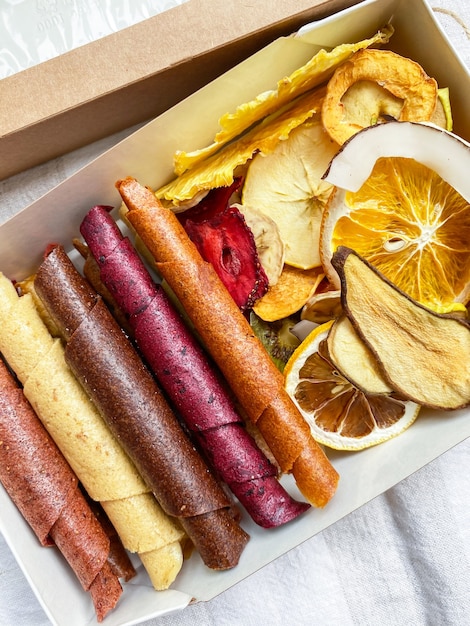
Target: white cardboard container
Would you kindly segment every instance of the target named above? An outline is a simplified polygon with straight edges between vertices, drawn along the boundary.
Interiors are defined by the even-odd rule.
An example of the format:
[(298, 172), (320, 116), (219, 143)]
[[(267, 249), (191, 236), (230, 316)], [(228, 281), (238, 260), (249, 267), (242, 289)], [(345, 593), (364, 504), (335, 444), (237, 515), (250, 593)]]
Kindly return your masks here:
[[(80, 221), (94, 204), (120, 205), (120, 199), (114, 185), (115, 181), (128, 175), (134, 176), (143, 184), (156, 188), (172, 177), (172, 156), (176, 149), (193, 150), (210, 142), (218, 128), (217, 121), (221, 115), (265, 90), (275, 87), (277, 81), (305, 62), (320, 48), (363, 39), (391, 20), (395, 29), (390, 48), (420, 62), (429, 74), (435, 76), (441, 87), (449, 85), (456, 132), (470, 141), (470, 120), (465, 114), (465, 106), (470, 100), (470, 75), (435, 20), (431, 9), (425, 0), (367, 0), (356, 6), (305, 27), (294, 36), (281, 38), (142, 128), (88, 165), (0, 227), (0, 270), (12, 279), (22, 279), (36, 268), (47, 245), (60, 242), (70, 250), (72, 238), (78, 236)], [(354, 453), (327, 452), (342, 477), (336, 495), (323, 510), (312, 509), (284, 528), (263, 531), (245, 516), (241, 523), (251, 536), (237, 568), (224, 572), (209, 571), (196, 553), (189, 559), (170, 590), (155, 593), (143, 568), (138, 564), (138, 576), (127, 585), (117, 608), (105, 619), (106, 626), (126, 626), (182, 609), (192, 602), (209, 600), (399, 482), (470, 435), (470, 410), (447, 413), (423, 410), (414, 425), (400, 436), (374, 448)], [(42, 548), (4, 491), (0, 486), (0, 528), (24, 573), (52, 623), (61, 626), (96, 625), (91, 599), (82, 590), (67, 566), (55, 550)], [(299, 496), (290, 476), (282, 479), (289, 491)]]

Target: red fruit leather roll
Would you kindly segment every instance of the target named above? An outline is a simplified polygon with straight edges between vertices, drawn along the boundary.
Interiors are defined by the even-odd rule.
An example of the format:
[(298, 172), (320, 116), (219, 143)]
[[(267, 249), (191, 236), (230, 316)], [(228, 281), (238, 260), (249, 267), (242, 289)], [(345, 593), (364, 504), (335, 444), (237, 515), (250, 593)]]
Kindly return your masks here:
[(244, 427), (243, 421), (235, 409), (232, 398), (222, 378), (178, 313), (161, 286), (156, 284), (129, 240), (123, 236), (108, 212), (107, 207), (95, 206), (87, 214), (80, 229), (100, 269), (100, 277), (129, 322), (137, 345), (184, 422), (196, 439), (212, 467), (242, 503), (254, 521), (266, 529), (289, 522), (310, 507), (307, 503), (295, 501), (277, 481), (277, 469), (264, 455)]
[(36, 292), (67, 343), (65, 350), (66, 361), (93, 401), (110, 428), (129, 456), (167, 514), (179, 520), (207, 566), (214, 569), (227, 569), (235, 566), (249, 537), (235, 519), (229, 500), (182, 429), (151, 374), (101, 299), (76, 269), (62, 248), (58, 245), (48, 255), (39, 268), (35, 278)]
[(44, 547), (56, 545), (75, 573), (82, 587), (90, 593), (94, 604), (97, 620), (101, 622), (109, 611), (115, 607), (122, 593), (122, 587), (109, 562), (110, 543), (108, 537), (90, 508), (79, 488), (77, 479), (67, 462), (41, 423), (2, 359), (0, 360), (0, 480), (9, 495)]
[(315, 506), (324, 507), (335, 493), (339, 477), (322, 449), (312, 437), (309, 427), (285, 390), (283, 377), (254, 333), (246, 319), (210, 264), (204, 261), (174, 213), (160, 203), (151, 190), (141, 185), (132, 176), (115, 183), (128, 210), (126, 217), (155, 260), (157, 269), (174, 291), (207, 349), (214, 359), (247, 415), (257, 426), (283, 471), (292, 473), (301, 492)]

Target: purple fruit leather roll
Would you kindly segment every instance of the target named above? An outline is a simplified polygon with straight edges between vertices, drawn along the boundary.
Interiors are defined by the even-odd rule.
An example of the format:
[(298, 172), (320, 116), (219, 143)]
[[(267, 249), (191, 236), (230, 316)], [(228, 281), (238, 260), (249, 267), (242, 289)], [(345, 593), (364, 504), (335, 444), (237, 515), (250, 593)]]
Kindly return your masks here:
[(192, 434), (213, 469), (229, 487), (256, 523), (265, 528), (278, 526), (292, 520), (309, 508), (310, 504), (294, 500), (278, 481), (277, 470), (260, 449), (251, 435), (246, 431), (243, 420), (235, 407), (231, 392), (214, 364), (186, 324), (161, 285), (156, 284), (129, 239), (124, 237), (108, 211), (108, 207), (95, 206), (87, 214), (81, 225), (81, 233), (100, 269), (101, 280), (109, 291), (129, 322), (136, 344), (186, 426)]

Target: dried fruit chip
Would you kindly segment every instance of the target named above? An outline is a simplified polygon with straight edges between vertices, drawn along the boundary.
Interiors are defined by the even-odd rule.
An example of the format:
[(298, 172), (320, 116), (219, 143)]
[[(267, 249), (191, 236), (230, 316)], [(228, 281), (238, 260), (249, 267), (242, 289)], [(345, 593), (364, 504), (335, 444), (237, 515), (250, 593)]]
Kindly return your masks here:
[(194, 168), (185, 172), (166, 185), (155, 192), (157, 197), (164, 203), (168, 203), (174, 210), (214, 188), (227, 186), (231, 185), (240, 167), (244, 166), (257, 152), (268, 154), (275, 148), (279, 141), (286, 139), (290, 132), (320, 110), (324, 90), (320, 89), (304, 95), (290, 105), (279, 114), (262, 121), (240, 137), (228, 145), (224, 146), (220, 151), (197, 164)]
[(300, 310), (321, 281), (324, 275), (322, 268), (314, 268), (310, 270), (303, 270), (285, 265), (277, 283), (273, 287), (269, 287), (265, 295), (255, 303), (253, 308), (256, 314), (262, 319), (266, 321), (271, 322), (290, 316)]
[(249, 319), (251, 327), (256, 335), (260, 340), (278, 369), (282, 372), (288, 360), (298, 346), (300, 341), (292, 331), (296, 323), (293, 317), (284, 318), (273, 322), (266, 322), (260, 318), (251, 310)]
[(430, 121), (435, 111), (438, 95), (438, 87), (435, 80), (427, 75), (419, 64), (389, 50), (368, 49), (359, 51), (337, 69), (328, 83), (326, 94), (322, 109), (323, 124), (330, 135), (338, 144), (342, 144), (362, 128), (379, 123), (389, 117), (402, 121)]
[(320, 265), (319, 242), (322, 213), (332, 189), (331, 185), (322, 180), (322, 176), (339, 147), (323, 129), (319, 114), (297, 128), (268, 155), (258, 154), (249, 165), (242, 191), (242, 203), (255, 208), (272, 218), (278, 226), (280, 235), (285, 247), (285, 263), (303, 269), (309, 269)]
[(390, 393), (394, 391), (383, 377), (373, 355), (365, 343), (359, 337), (349, 319), (344, 314), (335, 321), (328, 334), (327, 341), (328, 350), (332, 361), (346, 378), (352, 382), (356, 387), (369, 394), (382, 393)]
[(364, 449), (383, 442), (400, 434), (413, 423), (419, 413), (419, 406), (412, 402), (395, 398), (390, 394), (367, 394), (340, 373), (336, 365), (330, 357), (326, 340), (333, 323), (331, 321), (317, 327), (300, 345), (289, 360), (284, 370), (286, 390), (310, 426), (313, 437), (320, 443), (334, 449), (351, 451)]
[(381, 373), (392, 388), (402, 395), (424, 406), (445, 409), (458, 409), (470, 404), (470, 327), (466, 322), (454, 317), (439, 314), (419, 304), (401, 291), (368, 263), (349, 248), (339, 247), (334, 256), (333, 263), (341, 278), (343, 309), (357, 332), (373, 354)]
[(268, 287), (268, 280), (259, 260), (253, 235), (239, 210), (235, 207), (231, 207), (209, 220), (195, 221), (189, 219), (185, 221), (184, 228), (204, 259), (212, 264), (215, 270), (237, 304), (242, 310), (250, 308), (266, 291)]
[(243, 215), (248, 226), (252, 232), (254, 237), (259, 259), (268, 279), (269, 285), (273, 286), (277, 283), (283, 268), (285, 253), (285, 247), (279, 233), (279, 229), (275, 221), (268, 216), (250, 206), (237, 204), (232, 205), (237, 208)]
[(334, 289), (330, 289), (323, 291), (317, 289), (309, 298), (302, 309), (301, 315), (301, 319), (310, 321), (319, 324), (321, 324), (338, 317), (342, 311), (340, 290)]

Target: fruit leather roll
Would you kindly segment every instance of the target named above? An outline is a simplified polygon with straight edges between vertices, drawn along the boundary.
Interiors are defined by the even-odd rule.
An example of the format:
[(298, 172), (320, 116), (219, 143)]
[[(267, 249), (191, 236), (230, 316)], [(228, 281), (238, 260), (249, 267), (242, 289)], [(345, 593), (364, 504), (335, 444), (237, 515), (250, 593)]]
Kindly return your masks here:
[(74, 572), (82, 587), (89, 592), (94, 603), (97, 620), (101, 622), (116, 605), (122, 593), (122, 587), (108, 560), (110, 549), (109, 539), (80, 491), (77, 478), (61, 453), (39, 420), (17, 383), (1, 358), (0, 360), (0, 480), (9, 495), (44, 547), (56, 545)]
[(81, 485), (83, 495), (90, 508), (108, 537), (110, 546), (108, 560), (115, 575), (127, 582), (136, 575), (136, 571), (128, 554), (123, 545), (119, 535), (108, 516), (99, 502), (93, 501)]
[(283, 472), (292, 472), (300, 491), (315, 506), (324, 507), (335, 493), (339, 476), (321, 448), (311, 436), (310, 429), (285, 390), (283, 376), (276, 367), (211, 265), (204, 261), (172, 211), (162, 206), (151, 190), (139, 184), (135, 179), (129, 177), (115, 183), (128, 210), (126, 217), (155, 260), (157, 269), (171, 287), (249, 418), (256, 424)]
[(101, 280), (125, 315), (137, 344), (173, 405), (203, 451), (211, 466), (242, 503), (254, 521), (264, 528), (279, 526), (293, 519), (309, 508), (307, 503), (295, 501), (277, 481), (277, 469), (265, 456), (248, 433), (223, 380), (169, 299), (163, 288), (155, 283), (128, 238), (124, 238), (105, 206), (96, 206), (89, 211), (82, 223), (80, 230), (100, 269)]
[(163, 511), (138, 472), (67, 365), (61, 340), (52, 338), (35, 305), (31, 292), (20, 297), (10, 280), (0, 272), (0, 350), (22, 384), (25, 395), (91, 498), (101, 504), (127, 550), (138, 553), (155, 589), (165, 589), (172, 583), (182, 566), (183, 554), (181, 542), (185, 534)]
[(34, 283), (36, 292), (59, 329), (66, 343), (65, 357), (72, 370), (94, 402), (112, 431), (125, 449), (166, 513), (180, 522), (208, 567), (215, 569), (228, 569), (237, 564), (248, 537), (235, 518), (230, 501), (184, 432), (152, 375), (101, 299), (76, 269), (61, 246), (56, 246), (47, 256), (37, 271)]

